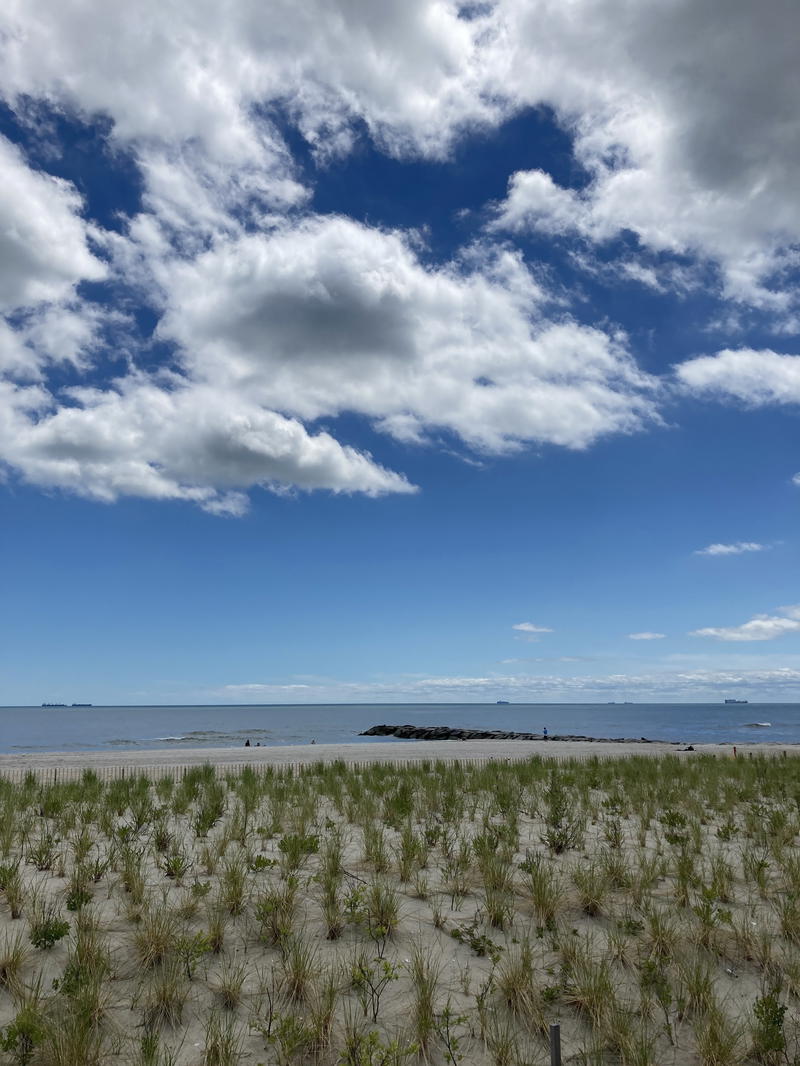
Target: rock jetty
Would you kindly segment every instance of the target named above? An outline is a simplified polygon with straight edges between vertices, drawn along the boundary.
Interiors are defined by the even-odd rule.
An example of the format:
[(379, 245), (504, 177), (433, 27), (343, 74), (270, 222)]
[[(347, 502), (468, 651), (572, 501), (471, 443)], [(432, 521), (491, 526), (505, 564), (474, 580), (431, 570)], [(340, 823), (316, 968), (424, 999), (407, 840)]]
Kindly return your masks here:
[[(383, 724), (374, 726), (358, 734), (362, 736), (392, 736), (399, 739), (428, 740), (507, 740), (540, 741), (545, 739), (542, 733), (515, 732), (500, 730), (483, 730), (442, 726), (390, 725)], [(568, 735), (548, 734), (548, 741), (574, 741), (631, 744), (646, 744), (655, 742), (647, 738), (601, 738), (582, 735)], [(659, 740), (658, 743), (672, 743)]]

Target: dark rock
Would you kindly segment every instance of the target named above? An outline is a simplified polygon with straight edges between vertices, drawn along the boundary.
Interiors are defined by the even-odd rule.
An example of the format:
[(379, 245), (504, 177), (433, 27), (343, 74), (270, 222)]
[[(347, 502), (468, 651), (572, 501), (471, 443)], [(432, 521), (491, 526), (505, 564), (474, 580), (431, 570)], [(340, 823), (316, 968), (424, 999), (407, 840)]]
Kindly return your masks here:
[[(429, 740), (517, 740), (540, 741), (544, 739), (542, 734), (536, 733), (467, 729), (446, 726), (382, 725), (372, 726), (358, 735), (365, 736), (392, 736), (398, 739)], [(648, 744), (654, 742), (647, 738), (598, 738), (581, 735), (549, 735), (548, 741), (590, 742)]]

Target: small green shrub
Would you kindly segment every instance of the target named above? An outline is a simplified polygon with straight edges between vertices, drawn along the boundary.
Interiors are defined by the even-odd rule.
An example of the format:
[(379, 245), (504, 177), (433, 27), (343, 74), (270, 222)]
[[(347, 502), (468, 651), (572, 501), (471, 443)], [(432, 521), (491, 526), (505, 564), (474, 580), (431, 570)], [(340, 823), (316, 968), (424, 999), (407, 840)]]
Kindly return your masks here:
[(26, 1066), (32, 1059), (36, 1049), (43, 1041), (46, 1031), (43, 1017), (40, 1012), (35, 1006), (28, 1004), (21, 1009), (11, 1023), (0, 1030), (0, 1048), (12, 1054), (18, 1066)]
[(752, 1028), (753, 1054), (761, 1062), (769, 1065), (780, 1061), (786, 1049), (786, 1039), (784, 1029), (784, 1019), (787, 1009), (785, 1004), (780, 1003), (777, 991), (772, 992), (757, 999), (753, 1007), (754, 1021)]
[(66, 899), (66, 905), (68, 911), (75, 912), (91, 901), (92, 897), (91, 893), (85, 887), (75, 886), (68, 893)]
[(463, 924), (452, 929), (450, 934), (453, 939), (470, 947), (475, 954), (480, 957), (488, 957), (493, 963), (497, 963), (504, 949), (485, 934), (480, 932), (480, 918), (477, 914), (472, 922)]
[(51, 948), (60, 940), (68, 934), (70, 927), (68, 921), (52, 916), (35, 922), (31, 927), (29, 937), (35, 947), (47, 950)]

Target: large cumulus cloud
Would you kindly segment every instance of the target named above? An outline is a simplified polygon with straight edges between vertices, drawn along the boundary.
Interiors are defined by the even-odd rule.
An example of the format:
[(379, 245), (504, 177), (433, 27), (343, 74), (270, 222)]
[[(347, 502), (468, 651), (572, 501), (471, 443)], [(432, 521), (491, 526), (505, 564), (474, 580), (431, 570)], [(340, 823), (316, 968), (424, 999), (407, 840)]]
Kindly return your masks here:
[(697, 255), (720, 265), (728, 297), (776, 310), (785, 310), (795, 299), (782, 272), (795, 266), (800, 230), (800, 205), (794, 190), (800, 157), (800, 71), (795, 56), (800, 12), (793, 0), (771, 0), (759, 6), (744, 0), (681, 0), (632, 4), (624, 0), (577, 0), (573, 3), (516, 1), (501, 5), (508, 26), (509, 90), (515, 99), (549, 102), (575, 136), (574, 151), (589, 180), (580, 190), (560, 187), (548, 173), (533, 170), (512, 175), (507, 199), (500, 207), (498, 224), (511, 230), (537, 228), (550, 233), (579, 234), (591, 243), (606, 241), (626, 230), (634, 233), (647, 251)]
[(449, 430), (474, 448), (501, 453), (529, 440), (580, 448), (609, 432), (635, 430), (656, 413), (649, 393), (654, 383), (636, 368), (621, 339), (576, 324), (566, 317), (557, 323), (543, 314), (541, 291), (516, 255), (502, 254), (463, 274), (453, 268), (425, 269), (399, 233), (386, 233), (340, 218), (314, 218), (266, 237), (252, 236), (221, 244), (190, 262), (176, 262), (162, 274), (168, 302), (161, 333), (179, 342), (187, 369), (196, 376), (244, 391), (264, 404), (306, 419), (352, 411), (369, 416), (380, 428), (401, 439), (422, 440), (438, 430)]
[(5, 460), (33, 484), (70, 491), (108, 503), (124, 495), (195, 502), (212, 513), (239, 515), (248, 508), (244, 490), (256, 485), (279, 490), (295, 487), (306, 490), (323, 488), (337, 492), (360, 492), (375, 496), (390, 492), (414, 492), (407, 480), (379, 466), (367, 455), (340, 444), (325, 432), (309, 433), (301, 423), (249, 402), (242, 396), (177, 380), (166, 383), (132, 375), (109, 389), (72, 389), (69, 404), (55, 407), (40, 388), (0, 388), (0, 444)]
[[(602, 323), (591, 329), (551, 302), (511, 242), (529, 229), (578, 237), (591, 248), (627, 231), (638, 236), (642, 261), (620, 264), (625, 275), (665, 289), (687, 274), (647, 261), (647, 252), (687, 256), (719, 266), (726, 296), (791, 317), (800, 214), (794, 186), (798, 161), (798, 72), (793, 53), (798, 8), (789, 0), (772, 0), (758, 8), (745, 1), (679, 0), (631, 5), (627, 0), (504, 0), (466, 10), (447, 0), (398, 0), (259, 4), (249, 0), (104, 5), (95, 0), (9, 0), (0, 16), (0, 96), (29, 119), (41, 104), (86, 120), (104, 115), (112, 142), (125, 146), (144, 180), (140, 210), (117, 235), (87, 224), (77, 189), (36, 169), (10, 143), (0, 140), (0, 174), (6, 195), (0, 210), (0, 405), (0, 444), (5, 463), (30, 481), (111, 500), (124, 493), (194, 500), (211, 509), (241, 511), (248, 486), (287, 486), (373, 493), (409, 490), (405, 478), (336, 439), (335, 416), (353, 411), (398, 440), (430, 444), (444, 435), (480, 452), (500, 454), (533, 443), (585, 448), (605, 434), (635, 431), (657, 418), (655, 383), (638, 369), (620, 332)], [(320, 161), (348, 151), (364, 129), (381, 150), (400, 157), (444, 158), (463, 132), (481, 133), (523, 107), (547, 105), (568, 133), (587, 182), (580, 188), (561, 187), (544, 170), (514, 173), (485, 239), (438, 268), (423, 264), (416, 236), (309, 213), (310, 189), (280, 130), (291, 121)], [(105, 367), (110, 330), (125, 331), (125, 313), (92, 303), (80, 285), (106, 276), (133, 293), (159, 321), (157, 334), (175, 356), (168, 375), (121, 370), (120, 360), (138, 361), (123, 338)], [(714, 365), (684, 365), (683, 383), (704, 392), (719, 384), (721, 356)], [(91, 386), (59, 392), (49, 374), (55, 362), (92, 374)], [(793, 390), (793, 363), (770, 363), (774, 400)]]
[(632, 4), (627, 0), (503, 0), (469, 9), (448, 0), (407, 0), (292, 3), (278, 0), (266, 10), (254, 0), (162, 4), (149, 0), (130, 8), (80, 0), (10, 0), (2, 19), (2, 90), (11, 101), (24, 94), (112, 117), (115, 136), (136, 145), (158, 204), (202, 205), (216, 187), (222, 198), (286, 205), (302, 196), (289, 154), (271, 118), (277, 105), (288, 112), (320, 155), (347, 151), (360, 121), (386, 152), (443, 156), (463, 130), (487, 128), (522, 107), (548, 105), (574, 137), (574, 153), (590, 179), (581, 193), (557, 187), (550, 175), (525, 172), (514, 175), (499, 220), (510, 229), (537, 226), (577, 231), (593, 242), (630, 229), (651, 250), (697, 254), (721, 264), (730, 296), (780, 309), (790, 300), (779, 273), (793, 262), (792, 251), (800, 238), (800, 210), (795, 189), (800, 153), (800, 72), (795, 56), (800, 17), (795, 1), (673, 0)]

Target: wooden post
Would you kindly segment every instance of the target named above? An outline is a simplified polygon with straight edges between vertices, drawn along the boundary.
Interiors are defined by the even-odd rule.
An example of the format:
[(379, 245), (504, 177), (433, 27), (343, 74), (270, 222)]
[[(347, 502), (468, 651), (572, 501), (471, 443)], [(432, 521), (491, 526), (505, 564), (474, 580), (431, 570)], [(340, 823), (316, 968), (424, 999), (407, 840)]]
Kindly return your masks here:
[(561, 1052), (560, 1027), (560, 1023), (551, 1023), (549, 1027), (550, 1060), (551, 1066), (561, 1066)]

